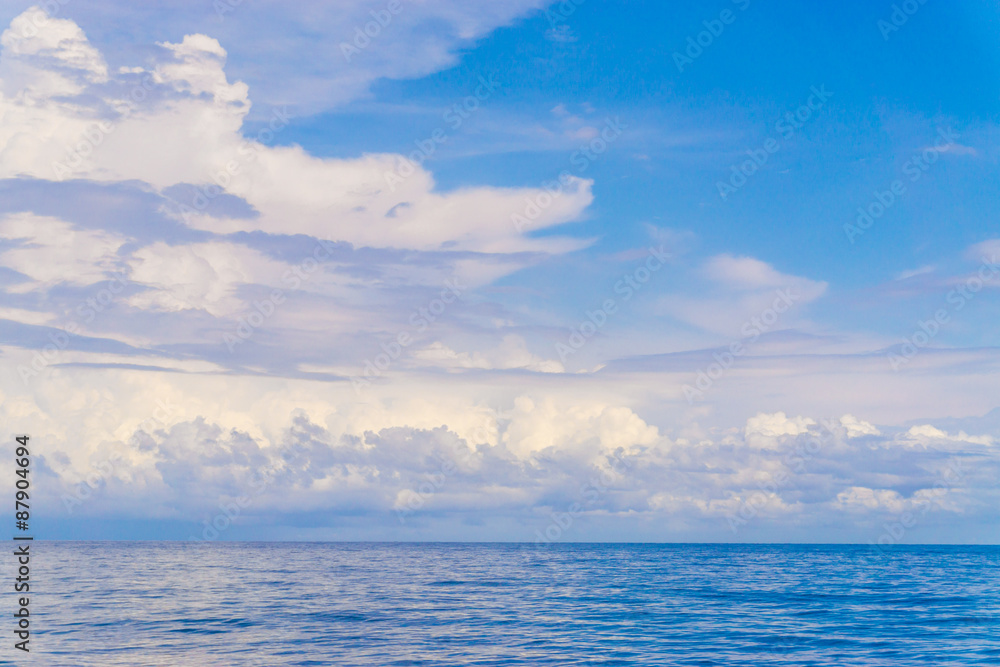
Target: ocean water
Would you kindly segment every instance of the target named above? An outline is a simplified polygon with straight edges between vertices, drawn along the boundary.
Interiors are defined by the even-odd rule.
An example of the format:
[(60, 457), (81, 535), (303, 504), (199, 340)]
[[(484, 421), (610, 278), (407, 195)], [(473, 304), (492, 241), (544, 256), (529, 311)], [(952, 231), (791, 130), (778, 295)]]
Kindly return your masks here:
[(865, 546), (713, 545), (608, 545), (428, 544), (35, 542), (32, 565), (32, 653), (27, 659), (12, 648), (13, 593), (5, 596), (3, 664), (171, 666), (292, 665), (1000, 665), (1000, 547), (897, 547), (883, 556)]

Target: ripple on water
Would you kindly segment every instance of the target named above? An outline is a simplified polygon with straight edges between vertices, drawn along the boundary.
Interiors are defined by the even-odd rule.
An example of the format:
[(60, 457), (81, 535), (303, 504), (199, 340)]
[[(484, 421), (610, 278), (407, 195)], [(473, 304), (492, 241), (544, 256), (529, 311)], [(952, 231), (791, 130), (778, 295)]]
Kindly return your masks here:
[(898, 547), (887, 558), (872, 557), (868, 547), (737, 545), (568, 545), (366, 544), (38, 543), (35, 653), (40, 665), (96, 665), (505, 665), (1000, 665), (1000, 549), (992, 547)]

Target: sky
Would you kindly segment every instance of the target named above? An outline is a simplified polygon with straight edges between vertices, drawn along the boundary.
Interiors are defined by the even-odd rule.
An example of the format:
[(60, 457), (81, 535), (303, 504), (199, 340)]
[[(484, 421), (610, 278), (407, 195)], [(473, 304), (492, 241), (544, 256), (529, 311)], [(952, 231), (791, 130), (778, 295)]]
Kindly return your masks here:
[(51, 0), (45, 6), (5, 0), (0, 8), (0, 445), (12, 457), (15, 435), (32, 436), (37, 536), (51, 539), (852, 542), (888, 549), (899, 543), (996, 543), (998, 537), (1000, 205), (1000, 9), (992, 2), (842, 2), (828, 7), (750, 0), (679, 3), (579, 0), (453, 0), (147, 2)]

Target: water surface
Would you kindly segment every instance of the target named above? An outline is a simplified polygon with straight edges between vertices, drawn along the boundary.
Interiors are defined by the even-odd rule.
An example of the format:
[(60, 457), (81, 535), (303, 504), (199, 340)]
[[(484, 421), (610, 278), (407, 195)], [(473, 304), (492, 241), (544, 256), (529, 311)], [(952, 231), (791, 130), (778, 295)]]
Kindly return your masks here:
[(3, 630), (5, 664), (170, 666), (288, 665), (1000, 665), (1000, 547), (896, 547), (883, 557), (865, 546), (713, 545), (447, 544), (36, 542), (33, 547), (32, 656), (26, 661), (12, 649), (10, 616)]

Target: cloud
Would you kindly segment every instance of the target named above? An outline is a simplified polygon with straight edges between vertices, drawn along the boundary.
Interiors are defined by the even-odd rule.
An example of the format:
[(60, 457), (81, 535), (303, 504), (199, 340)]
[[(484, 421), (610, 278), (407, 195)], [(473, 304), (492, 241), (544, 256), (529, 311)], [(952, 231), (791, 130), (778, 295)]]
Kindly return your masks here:
[[(865, 442), (857, 440), (860, 420), (847, 414), (833, 421), (768, 412), (748, 419), (738, 432), (708, 428), (695, 440), (670, 437), (627, 406), (546, 392), (513, 393), (493, 408), (470, 395), (467, 388), (434, 383), (425, 398), (411, 392), (378, 393), (361, 403), (341, 400), (351, 389), (302, 381), (276, 384), (262, 377), (235, 384), (225, 378), (114, 370), (70, 405), (46, 402), (41, 394), (13, 399), (4, 388), (3, 424), (14, 416), (31, 418), (48, 444), (43, 459), (52, 476), (41, 500), (49, 513), (69, 513), (63, 499), (107, 461), (113, 470), (96, 487), (92, 500), (72, 508), (75, 516), (140, 514), (196, 524), (242, 496), (251, 500), (244, 518), (256, 520), (279, 512), (295, 515), (321, 510), (330, 525), (340, 516), (361, 514), (378, 525), (397, 525), (397, 509), (411, 507), (407, 517), (427, 528), (473, 514), (486, 523), (522, 521), (522, 539), (533, 539), (533, 526), (545, 526), (550, 511), (564, 511), (594, 479), (601, 490), (580, 521), (615, 515), (623, 535), (638, 536), (645, 521), (683, 521), (719, 538), (732, 537), (730, 523), (764, 489), (746, 529), (779, 521), (791, 526), (839, 521), (856, 540), (869, 536), (871, 519), (918, 511), (923, 523), (942, 515), (987, 516), (994, 504), (1000, 458), (983, 435), (968, 436), (960, 453), (929, 428), (880, 434), (864, 425)], [(913, 437), (927, 438), (924, 448), (904, 446)], [(45, 394), (60, 391), (68, 378), (45, 388)]]
[(14, 19), (0, 37), (0, 46), (3, 50), (3, 57), (0, 61), (0, 90), (6, 96), (22, 95), (29, 104), (51, 99), (59, 96), (80, 94), (88, 84), (104, 84), (108, 78), (108, 67), (103, 57), (87, 40), (82, 30), (70, 20), (50, 18), (39, 7), (32, 7)]
[(103, 280), (111, 273), (123, 267), (118, 251), (127, 240), (119, 235), (95, 230), (78, 230), (68, 223), (54, 218), (23, 213), (0, 217), (0, 239), (12, 242), (15, 246), (0, 253), (0, 263), (28, 277), (30, 281), (7, 288), (16, 293), (51, 286), (62, 282), (81, 285), (89, 285)]
[(458, 352), (438, 341), (425, 348), (414, 352), (414, 357), (420, 361), (430, 365), (448, 368), (481, 369), (521, 369), (545, 373), (561, 373), (566, 371), (559, 361), (542, 358), (528, 351), (525, 339), (513, 333), (505, 336), (497, 348), (483, 352)]
[[(759, 259), (722, 254), (707, 259), (697, 272), (704, 283), (702, 298), (692, 298), (684, 294), (669, 294), (660, 300), (658, 312), (713, 333), (737, 338), (745, 335), (748, 329), (773, 331), (787, 328), (802, 317), (800, 313), (803, 306), (820, 298), (826, 291), (827, 283), (782, 273)], [(770, 313), (779, 315), (763, 327), (753, 321)]]
[(978, 155), (978, 151), (973, 147), (954, 142), (930, 148), (939, 152), (957, 155), (972, 156)]
[[(228, 53), (216, 38), (196, 33), (150, 47), (142, 67), (110, 67), (73, 20), (45, 17), (33, 9), (19, 16), (1, 39), (0, 174), (8, 191), (0, 217), (0, 255), (7, 270), (0, 305), (26, 325), (71, 320), (98, 338), (128, 343), (126, 364), (140, 357), (177, 356), (176, 344), (214, 364), (292, 374), (302, 364), (342, 366), (363, 361), (369, 332), (382, 335), (405, 326), (411, 310), (429, 303), (449, 280), (473, 290), (554, 255), (580, 249), (592, 241), (535, 232), (579, 219), (592, 200), (591, 181), (572, 177), (532, 221), (530, 237), (520, 231), (511, 218), (548, 193), (539, 187), (483, 187), (438, 191), (431, 173), (418, 165), (403, 178), (396, 174), (409, 158), (386, 153), (349, 158), (317, 158), (297, 146), (271, 146), (266, 135), (246, 138), (241, 132), (251, 106), (249, 86), (227, 75)], [(282, 307), (260, 306), (269, 312), (265, 325), (230, 353), (220, 342), (277, 290)], [(554, 371), (552, 364), (508, 345), (494, 363)], [(99, 297), (113, 274), (126, 285), (96, 307), (86, 305)], [(271, 136), (286, 127), (291, 118), (278, 110), (266, 130)], [(430, 332), (417, 343), (427, 347), (437, 334)], [(476, 34), (479, 18), (463, 28)], [(108, 364), (107, 356), (94, 356), (93, 363)]]
[[(60, 88), (30, 91), (11, 80), (0, 105), (6, 119), (0, 134), (0, 176), (28, 175), (44, 179), (83, 178), (104, 181), (140, 180), (162, 191), (185, 184), (199, 185), (202, 192), (169, 208), (193, 228), (220, 234), (261, 231), (271, 234), (301, 234), (363, 246), (508, 254), (529, 252), (560, 253), (584, 247), (587, 242), (562, 237), (528, 238), (511, 220), (541, 195), (552, 200), (532, 221), (532, 232), (577, 219), (592, 200), (590, 181), (573, 177), (555, 198), (538, 188), (479, 187), (439, 193), (429, 172), (400, 155), (374, 154), (352, 159), (317, 159), (296, 146), (270, 147), (239, 132), (250, 107), (248, 85), (225, 76), (227, 54), (216, 39), (196, 33), (177, 43), (162, 42), (160, 60), (149, 70), (117, 72), (110, 81), (96, 80), (94, 58), (69, 71), (73, 80)], [(253, 215), (245, 216), (216, 212), (205, 204), (223, 193), (244, 200)], [(20, 61), (42, 72), (51, 65), (42, 48), (21, 48), (16, 53)], [(45, 23), (33, 39), (40, 40), (51, 31), (67, 32), (70, 21), (54, 20)], [(75, 28), (73, 52), (91, 53), (92, 48)], [(271, 121), (272, 135), (288, 125), (288, 116), (279, 111)]]
[(1000, 239), (990, 239), (971, 246), (965, 253), (968, 259), (979, 262), (985, 261), (996, 262), (996, 258), (1000, 257)]
[(747, 421), (745, 432), (747, 439), (751, 440), (756, 434), (765, 438), (774, 438), (787, 435), (795, 436), (808, 432), (809, 428), (817, 423), (813, 420), (801, 417), (797, 417), (789, 419), (783, 411), (772, 414), (761, 413)]
[(889, 512), (896, 513), (903, 511), (907, 504), (897, 491), (889, 490), (875, 490), (863, 487), (852, 487), (837, 494), (836, 501), (841, 508), (848, 511), (860, 509), (865, 511), (878, 510), (885, 510)]
[[(233, 56), (235, 76), (251, 85), (263, 109), (260, 117), (266, 118), (272, 108), (292, 104), (295, 115), (318, 113), (369, 96), (370, 85), (380, 79), (417, 79), (457, 64), (460, 54), (478, 39), (539, 9), (544, 3), (537, 0), (512, 0), (505, 2), (440, 0), (432, 3), (402, 2), (400, 12), (390, 15), (385, 0), (305, 0), (291, 5), (273, 0), (259, 0), (251, 4), (224, 1), (185, 5), (182, 12), (168, 2), (133, 6), (123, 13), (119, 3), (107, 0), (88, 3), (59, 3), (59, 19), (40, 20), (32, 24), (46, 29), (57, 20), (66, 25), (79, 24), (115, 62), (131, 62), (144, 50), (143, 46), (169, 35), (211, 34)], [(383, 27), (378, 24), (372, 13), (382, 16)]]
[[(825, 297), (827, 284), (745, 255), (687, 256), (642, 297), (661, 299), (652, 311), (624, 309), (593, 342), (595, 372), (571, 374), (545, 353), (565, 331), (566, 317), (534, 275), (524, 277), (538, 304), (507, 304), (495, 296), (524, 286), (503, 277), (590, 244), (556, 227), (582, 220), (593, 200), (593, 181), (574, 178), (542, 208), (543, 188), (479, 186), (445, 191), (414, 156), (367, 152), (353, 157), (321, 158), (280, 138), (294, 116), (360, 99), (378, 77), (413, 77), (455, 62), (455, 53), (478, 37), (531, 12), (534, 2), (412, 4), (348, 63), (340, 48), (379, 6), (362, 3), (261, 3), (217, 16), (210, 3), (158, 24), (156, 37), (120, 30), (132, 45), (113, 37), (127, 19), (141, 33), (160, 4), (135, 6), (145, 23), (101, 1), (62, 5), (66, 18), (45, 19), (30, 9), (0, 37), (0, 262), (0, 353), (9, 372), (0, 375), (0, 431), (29, 430), (48, 445), (40, 461), (45, 512), (69, 512), (64, 497), (87, 485), (93, 497), (71, 516), (154, 517), (198, 524), (244, 496), (246, 521), (315, 523), (336, 538), (334, 524), (354, 520), (395, 529), (395, 510), (412, 508), (406, 528), (440, 537), (443, 526), (506, 526), (508, 538), (527, 539), (575, 502), (587, 502), (583, 521), (604, 521), (636, 538), (731, 537), (728, 521), (754, 500), (760, 523), (815, 534), (816, 526), (839, 526), (857, 540), (874, 518), (917, 507), (954, 462), (968, 470), (927, 514), (987, 521), (996, 502), (996, 430), (962, 416), (990, 410), (998, 361), (995, 350), (925, 350), (904, 373), (891, 374), (877, 344), (810, 324), (805, 306)], [(702, 403), (688, 404), (680, 389), (719, 352), (703, 335), (742, 341), (747, 325), (757, 332), (750, 353), (735, 360)], [(359, 396), (348, 381), (401, 332), (412, 333), (413, 345)], [(580, 115), (556, 106), (551, 136), (591, 136), (593, 108)], [(646, 225), (653, 240), (691, 253), (693, 234)], [(446, 309), (422, 320), (449, 281), (460, 294)], [(520, 233), (511, 216), (537, 206), (530, 234)], [(698, 333), (676, 338), (663, 324), (670, 319)], [(635, 324), (616, 345), (604, 345), (613, 328)], [(251, 332), (230, 349), (223, 343), (241, 328)], [(122, 276), (122, 291), (108, 292), (111, 275)]]
[(801, 287), (805, 293), (804, 298), (811, 299), (821, 295), (825, 288), (825, 283), (819, 283), (801, 278), (780, 273), (769, 264), (751, 257), (737, 257), (727, 254), (722, 254), (711, 258), (704, 264), (703, 271), (707, 278), (724, 286), (743, 291), (776, 288)]
[(899, 273), (895, 276), (894, 280), (899, 281), (903, 281), (915, 277), (932, 273), (937, 269), (932, 265), (926, 265), (919, 268), (904, 271)]
[(866, 421), (860, 420), (853, 416), (848, 414), (841, 417), (840, 424), (845, 428), (849, 438), (860, 437), (870, 435), (878, 436), (882, 433), (874, 426)]
[(940, 429), (928, 424), (911, 427), (905, 434), (905, 438), (915, 444), (919, 444), (925, 447), (932, 443), (947, 447), (953, 443), (975, 444), (987, 446), (992, 445), (993, 439), (990, 435), (972, 436), (960, 430), (956, 435), (951, 435)]
[(135, 294), (128, 299), (129, 305), (139, 308), (172, 312), (191, 308), (202, 309), (216, 316), (233, 315), (243, 308), (243, 300), (236, 296), (237, 287), (244, 284), (276, 284), (287, 266), (269, 259), (258, 252), (236, 244), (208, 243), (171, 247), (161, 242), (137, 250), (130, 259), (130, 280), (150, 288)]

